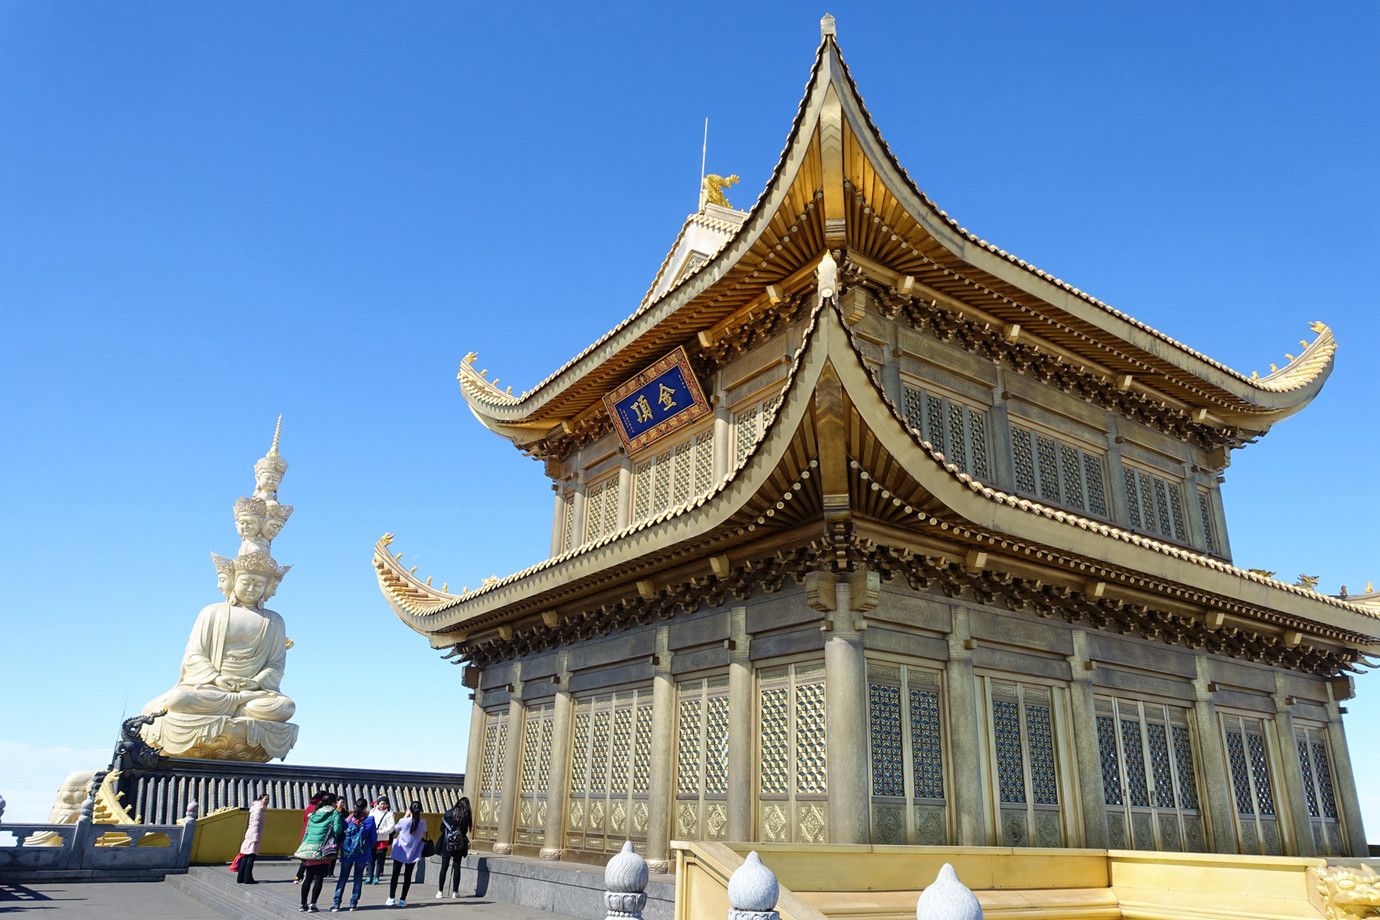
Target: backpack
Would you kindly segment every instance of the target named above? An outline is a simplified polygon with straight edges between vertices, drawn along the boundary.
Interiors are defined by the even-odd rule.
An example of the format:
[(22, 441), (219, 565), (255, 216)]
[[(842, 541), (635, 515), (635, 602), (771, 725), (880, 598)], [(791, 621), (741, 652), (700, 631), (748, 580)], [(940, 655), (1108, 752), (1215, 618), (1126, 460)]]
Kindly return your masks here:
[(343, 843), (340, 849), (342, 859), (349, 861), (364, 860), (370, 855), (366, 849), (366, 842), (364, 832), (364, 822), (351, 820), (346, 822)]
[(448, 821), (443, 822), (444, 828), (443, 844), (445, 853), (464, 857), (468, 852), (468, 841), (463, 829), (459, 827), (450, 827)]

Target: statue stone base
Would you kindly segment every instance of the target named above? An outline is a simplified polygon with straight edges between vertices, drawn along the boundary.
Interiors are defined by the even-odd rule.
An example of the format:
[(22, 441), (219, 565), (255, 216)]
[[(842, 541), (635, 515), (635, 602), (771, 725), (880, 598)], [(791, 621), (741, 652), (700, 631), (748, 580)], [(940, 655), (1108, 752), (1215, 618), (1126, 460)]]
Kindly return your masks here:
[(173, 712), (164, 716), (154, 724), (143, 728), (143, 738), (168, 756), (261, 763), (284, 758), (297, 741), (298, 725), (291, 723), (232, 716), (186, 714)]

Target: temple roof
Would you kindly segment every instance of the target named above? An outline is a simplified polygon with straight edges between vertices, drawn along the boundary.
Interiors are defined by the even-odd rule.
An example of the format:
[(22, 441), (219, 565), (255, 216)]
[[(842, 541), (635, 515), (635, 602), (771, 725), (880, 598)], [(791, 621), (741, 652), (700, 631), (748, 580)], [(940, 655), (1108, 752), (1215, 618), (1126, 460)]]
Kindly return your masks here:
[(817, 306), (780, 396), (755, 447), (708, 493), (615, 533), (458, 596), (437, 591), (405, 570), (387, 549), (391, 535), (375, 545), (374, 564), (382, 591), (401, 620), (439, 647), (470, 648), (477, 639), (513, 634), (514, 628), (552, 626), (623, 597), (646, 596), (651, 587), (714, 576), (721, 579), (775, 549), (828, 540), (830, 514), (838, 515), (838, 497), (845, 492), (849, 524), (859, 546), (907, 546), (934, 571), (999, 572), (998, 585), (1010, 585), (1010, 573), (1026, 573), (1032, 582), (1097, 600), (1116, 596), (1131, 609), (1156, 606), (1191, 620), (1218, 610), (1237, 623), (1292, 634), (1293, 638), (1363, 650), (1378, 644), (1380, 611), (1255, 574), (1211, 557), (988, 487), (959, 471), (904, 421), (862, 359), (859, 345), (833, 305)]
[(491, 384), (467, 356), (458, 375), (463, 395), (479, 421), (528, 451), (549, 452), (549, 443), (605, 415), (602, 394), (674, 346), (700, 347), (756, 311), (768, 310), (794, 286), (804, 285), (820, 254), (830, 248), (877, 281), (948, 306), (1086, 374), (1156, 401), (1200, 425), (1242, 431), (1235, 443), (1259, 434), (1311, 401), (1330, 372), (1337, 343), (1325, 325), (1312, 323), (1316, 338), (1284, 367), (1261, 379), (1239, 373), (968, 231), (927, 197), (894, 157), (864, 105), (831, 31), (825, 33), (783, 152), (761, 196), (711, 259), (667, 284), (670, 255), (645, 298), (627, 318), (538, 385), (516, 396)]

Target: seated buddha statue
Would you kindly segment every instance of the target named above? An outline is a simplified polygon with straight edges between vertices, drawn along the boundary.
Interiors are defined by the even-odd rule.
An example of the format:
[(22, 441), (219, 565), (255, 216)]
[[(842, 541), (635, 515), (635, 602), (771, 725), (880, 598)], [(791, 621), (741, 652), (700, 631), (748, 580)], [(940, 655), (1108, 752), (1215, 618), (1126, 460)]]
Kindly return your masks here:
[[(228, 600), (206, 606), (198, 615), (185, 649), (176, 686), (144, 707), (146, 713), (167, 709), (167, 714), (142, 730), (145, 740), (166, 755), (258, 761), (284, 756), (296, 741), (297, 727), (288, 723), (296, 706), (280, 689), (286, 659), (287, 641), (282, 617), (261, 605), (270, 584), (281, 578), (283, 571), (266, 553), (251, 552), (234, 559)], [(218, 571), (224, 576), (231, 567), (218, 562)]]

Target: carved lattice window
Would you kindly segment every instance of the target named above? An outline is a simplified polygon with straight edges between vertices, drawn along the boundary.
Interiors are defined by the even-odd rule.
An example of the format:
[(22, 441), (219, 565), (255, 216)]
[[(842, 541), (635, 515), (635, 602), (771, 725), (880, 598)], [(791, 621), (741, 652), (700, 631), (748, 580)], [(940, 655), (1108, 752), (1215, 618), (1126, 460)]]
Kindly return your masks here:
[(548, 807), (548, 782), (551, 766), (554, 705), (547, 704), (529, 707), (525, 713), (519, 775), (520, 780), (515, 827), (515, 839), (521, 843), (540, 845), (544, 840), (544, 831)]
[(1118, 848), (1201, 851), (1206, 849), (1204, 826), (1198, 809), (1197, 782), (1189, 730), (1188, 709), (1148, 702), (1098, 697), (1095, 704), (1100, 757), (1111, 847)]
[(1197, 493), (1199, 513), (1205, 540), (1206, 551), (1210, 554), (1221, 555), (1212, 516), (1210, 499), (1207, 491), (1199, 489)]
[(727, 823), (728, 763), (728, 677), (716, 677), (685, 682), (679, 685), (679, 714), (677, 734), (677, 767), (675, 813), (675, 834), (682, 839), (724, 840)]
[(1303, 796), (1309, 816), (1314, 843), (1319, 853), (1325, 855), (1344, 855), (1342, 838), (1327, 742), (1324, 728), (1296, 725), (1295, 737), (1297, 754), (1303, 783)]
[(618, 478), (616, 474), (588, 487), (586, 492), (585, 513), (585, 530), (584, 543), (590, 543), (615, 531), (617, 518), (619, 495)]
[(1137, 468), (1125, 467), (1129, 522), (1132, 527), (1182, 543), (1189, 543), (1183, 509), (1181, 484)]
[(822, 664), (795, 664), (759, 672), (759, 719), (759, 832), (763, 841), (819, 843), (827, 839), (827, 798), (826, 721), (824, 671)]
[(1234, 816), (1241, 852), (1281, 855), (1282, 845), (1276, 817), (1272, 778), (1273, 771), (1268, 752), (1266, 724), (1263, 720), (1224, 714), (1220, 716), (1234, 808)]
[(497, 832), (505, 755), (508, 732), (508, 712), (506, 708), (486, 714), (481, 754), (479, 796), (475, 814), (476, 837), (482, 839), (493, 839)]
[(634, 466), (630, 523), (637, 523), (656, 516), (666, 510), (683, 504), (707, 492), (712, 485), (713, 467), (713, 434), (711, 429), (689, 437), (649, 459), (643, 461)]
[(942, 454), (961, 471), (981, 480), (990, 480), (990, 474), (987, 426), (987, 412), (907, 384), (903, 389), (903, 411), (908, 427)]
[(1016, 490), (1038, 497), (1043, 501), (1087, 512), (1104, 518), (1108, 516), (1102, 457), (1075, 445), (1047, 435), (1011, 425)]
[(1056, 691), (1049, 687), (986, 678), (990, 702), (989, 743), (996, 781), (994, 805), (1002, 844), (1010, 846), (1063, 846), (1063, 823), (1060, 808), (1060, 772), (1056, 742)]
[(871, 749), (873, 843), (936, 845), (948, 844), (948, 818), (945, 798), (939, 674), (929, 670), (872, 662), (868, 670), (869, 722)]
[(616, 850), (626, 838), (633, 840), (636, 847), (645, 849), (648, 812), (647, 791), (649, 769), (652, 693), (650, 689), (626, 691), (576, 701), (572, 734), (571, 778), (567, 817), (567, 846), (592, 851)]

